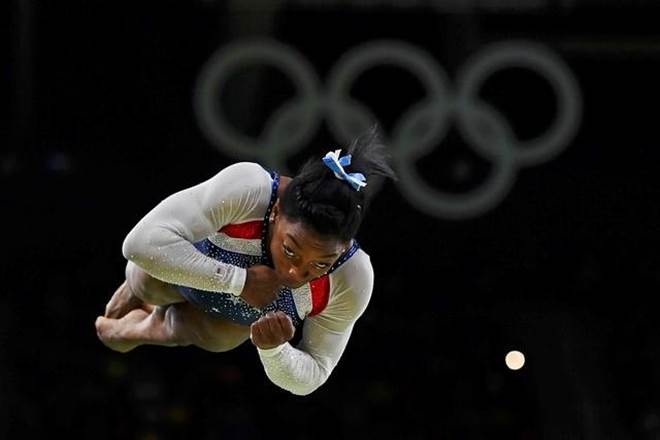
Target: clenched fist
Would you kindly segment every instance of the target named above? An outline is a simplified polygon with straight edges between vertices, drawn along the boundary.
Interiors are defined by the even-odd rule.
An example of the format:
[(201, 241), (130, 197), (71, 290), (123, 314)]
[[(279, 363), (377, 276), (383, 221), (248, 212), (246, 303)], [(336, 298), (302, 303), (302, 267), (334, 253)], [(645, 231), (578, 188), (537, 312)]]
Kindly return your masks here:
[(251, 326), (251, 337), (253, 344), (262, 349), (268, 349), (276, 347), (292, 339), (295, 333), (295, 328), (289, 316), (280, 311), (267, 313), (256, 321)]
[(246, 281), (240, 297), (251, 306), (258, 308), (262, 308), (272, 303), (277, 297), (279, 291), (282, 287), (282, 282), (274, 269), (264, 265), (255, 265), (247, 269)]

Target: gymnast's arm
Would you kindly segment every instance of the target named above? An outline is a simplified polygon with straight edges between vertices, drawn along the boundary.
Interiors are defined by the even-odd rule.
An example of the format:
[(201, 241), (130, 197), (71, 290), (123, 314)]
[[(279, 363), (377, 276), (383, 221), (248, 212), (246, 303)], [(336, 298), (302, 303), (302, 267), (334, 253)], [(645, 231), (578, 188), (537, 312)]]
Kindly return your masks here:
[(360, 262), (349, 267), (341, 267), (339, 271), (347, 269), (339, 279), (336, 297), (332, 298), (326, 309), (318, 315), (306, 318), (303, 325), (301, 342), (295, 348), (288, 342), (271, 349), (258, 349), (259, 356), (267, 375), (272, 382), (296, 395), (308, 395), (326, 382), (344, 352), (355, 324), (367, 307), (373, 287), (373, 271), (367, 255), (363, 253)]
[(150, 275), (162, 281), (208, 291), (225, 292), (240, 294), (245, 284), (247, 270), (208, 257), (196, 249), (193, 244), (209, 236), (225, 225), (250, 219), (271, 194), (270, 175), (256, 163), (241, 162), (227, 167), (206, 181), (173, 194), (162, 201), (141, 219), (129, 233), (123, 243), (122, 252), (125, 257), (139, 266)]

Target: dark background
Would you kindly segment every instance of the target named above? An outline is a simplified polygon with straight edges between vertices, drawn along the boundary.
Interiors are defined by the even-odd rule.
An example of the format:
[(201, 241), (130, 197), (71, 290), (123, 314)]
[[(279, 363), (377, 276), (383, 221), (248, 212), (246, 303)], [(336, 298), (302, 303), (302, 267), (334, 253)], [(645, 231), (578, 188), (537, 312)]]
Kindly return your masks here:
[[(660, 284), (658, 212), (657, 78), (660, 71), (659, 8), (649, 1), (456, 1), (140, 2), (42, 2), (18, 0), (6, 4), (2, 94), (11, 111), (0, 123), (0, 190), (3, 232), (2, 285), (0, 300), (0, 438), (33, 438), (67, 434), (74, 438), (251, 438), (660, 439), (660, 351), (655, 297)], [(239, 158), (217, 149), (203, 134), (193, 110), (193, 89), (202, 66), (219, 47), (255, 37), (268, 37), (300, 50), (322, 79), (345, 51), (366, 41), (387, 38), (408, 42), (427, 52), (453, 76), (466, 59), (491, 42), (518, 38), (544, 44), (568, 65), (578, 81), (583, 108), (579, 130), (559, 156), (536, 166), (520, 169), (512, 189), (491, 209), (465, 219), (442, 218), (419, 211), (390, 181), (382, 187), (357, 238), (373, 261), (377, 280), (370, 306), (356, 327), (348, 348), (328, 382), (310, 396), (296, 397), (274, 386), (264, 375), (254, 348), (248, 343), (231, 352), (216, 354), (193, 348), (141, 347), (125, 355), (110, 351), (95, 338), (94, 320), (123, 278), (121, 244), (128, 231), (148, 210), (170, 193), (202, 181)], [(503, 113), (521, 140), (543, 133), (556, 111), (552, 90), (542, 77), (511, 68), (488, 79), (480, 96)], [(236, 129), (257, 137), (272, 111), (292, 96), (296, 85), (275, 69), (263, 69), (236, 79), (222, 103)], [(476, 154), (454, 128), (417, 167), (430, 185), (457, 194), (478, 186), (492, 168), (487, 159)], [(380, 67), (364, 74), (351, 90), (354, 97), (370, 107), (387, 132), (405, 110), (425, 94), (412, 74)], [(286, 163), (294, 171), (305, 157), (334, 148), (338, 141), (325, 122), (307, 146)], [(503, 358), (512, 348), (524, 352), (527, 364), (518, 372), (507, 369)]]

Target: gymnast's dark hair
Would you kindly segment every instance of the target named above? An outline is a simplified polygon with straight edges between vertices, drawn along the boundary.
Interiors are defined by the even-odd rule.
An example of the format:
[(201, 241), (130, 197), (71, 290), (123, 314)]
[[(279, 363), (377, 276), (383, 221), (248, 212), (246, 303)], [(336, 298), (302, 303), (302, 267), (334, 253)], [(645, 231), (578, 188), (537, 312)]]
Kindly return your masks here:
[(352, 156), (351, 164), (345, 168), (347, 173), (362, 173), (366, 178), (367, 186), (357, 191), (346, 181), (338, 179), (324, 163), (321, 157), (309, 159), (302, 167), (286, 188), (280, 202), (280, 210), (289, 220), (301, 222), (323, 236), (337, 238), (343, 241), (348, 241), (356, 235), (370, 202), (383, 179), (390, 178), (396, 180), (396, 176), (388, 161), (388, 156), (380, 135), (378, 125), (374, 125), (367, 131), (353, 140), (347, 148), (342, 148), (340, 156), (348, 154)]

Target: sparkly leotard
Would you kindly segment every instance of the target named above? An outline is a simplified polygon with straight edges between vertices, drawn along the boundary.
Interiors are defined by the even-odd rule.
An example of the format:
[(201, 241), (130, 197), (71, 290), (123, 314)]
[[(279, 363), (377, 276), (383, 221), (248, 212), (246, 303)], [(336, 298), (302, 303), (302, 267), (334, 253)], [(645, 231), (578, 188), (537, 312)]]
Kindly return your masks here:
[[(225, 168), (206, 181), (168, 196), (142, 218), (128, 234), (123, 245), (123, 255), (154, 278), (179, 286), (184, 296), (214, 316), (246, 324), (254, 321), (263, 312), (245, 306), (242, 300), (234, 304), (237, 295), (241, 294), (246, 278), (246, 267), (255, 264), (270, 264), (264, 248), (264, 226), (277, 194), (278, 177), (256, 163), (242, 162)], [(281, 292), (279, 299), (269, 307), (284, 310), (301, 328), (301, 340), (295, 347), (288, 342), (271, 349), (257, 349), (266, 374), (273, 383), (295, 394), (309, 394), (325, 382), (341, 358), (355, 324), (367, 307), (373, 288), (374, 274), (368, 254), (354, 243), (327, 274), (300, 288)]]
[[(275, 302), (262, 309), (258, 309), (249, 305), (238, 296), (229, 293), (205, 291), (184, 286), (176, 286), (180, 293), (190, 302), (195, 304), (209, 314), (215, 317), (229, 320), (238, 324), (249, 325), (267, 312), (278, 310), (285, 312), (297, 328), (307, 316), (313, 316), (321, 312), (327, 303), (329, 295), (329, 275), (343, 265), (360, 248), (354, 239), (351, 247), (336, 261), (326, 274), (296, 289), (282, 288)], [(271, 198), (264, 219), (238, 224), (226, 225), (216, 233), (199, 242), (195, 243), (195, 247), (202, 253), (219, 261), (239, 267), (246, 268), (259, 263), (274, 267), (267, 251), (266, 235), (270, 213), (276, 200), (279, 183), (279, 175), (275, 172), (271, 172), (272, 182)]]

